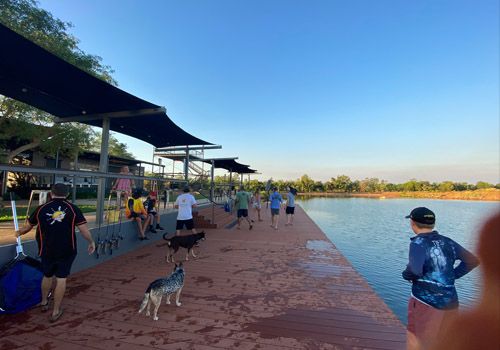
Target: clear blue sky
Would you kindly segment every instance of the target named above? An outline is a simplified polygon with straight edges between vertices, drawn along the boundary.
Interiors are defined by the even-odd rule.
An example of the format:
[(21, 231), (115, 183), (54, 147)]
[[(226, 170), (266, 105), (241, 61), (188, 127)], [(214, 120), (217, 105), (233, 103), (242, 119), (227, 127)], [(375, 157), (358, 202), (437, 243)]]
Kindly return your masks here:
[[(343, 173), (353, 178), (376, 177), (400, 183), (409, 179), (499, 182), (499, 4), (497, 0), (444, 0), (247, 1), (214, 1), (44, 0), (39, 5), (59, 18), (74, 23), (72, 33), (81, 40), (80, 47), (85, 51), (103, 57), (103, 63), (111, 66), (122, 89), (157, 104), (165, 106), (170, 117), (180, 126), (197, 137), (222, 145), (224, 149), (208, 154), (215, 157), (232, 156), (262, 172), (261, 178), (294, 179), (305, 173), (317, 180), (325, 180)], [(151, 160), (152, 146), (120, 136), (139, 159)]]

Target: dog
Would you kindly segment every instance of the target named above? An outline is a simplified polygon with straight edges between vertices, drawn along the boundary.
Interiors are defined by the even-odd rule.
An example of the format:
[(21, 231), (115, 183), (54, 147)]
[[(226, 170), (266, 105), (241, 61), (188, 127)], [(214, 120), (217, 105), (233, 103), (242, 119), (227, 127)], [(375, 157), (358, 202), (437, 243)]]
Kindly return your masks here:
[(165, 239), (169, 248), (167, 252), (166, 259), (168, 263), (171, 256), (174, 263), (174, 254), (178, 251), (180, 247), (186, 248), (187, 250), (185, 261), (189, 261), (189, 254), (190, 252), (195, 259), (197, 257), (194, 252), (194, 246), (198, 244), (201, 241), (205, 240), (205, 232), (201, 232), (199, 233), (186, 236), (175, 236), (170, 239), (166, 238), (168, 234), (167, 233), (163, 235), (163, 239)]
[(178, 307), (182, 305), (179, 300), (182, 289), (184, 285), (184, 280), (185, 274), (182, 262), (178, 265), (175, 265), (173, 273), (169, 276), (165, 278), (161, 278), (154, 281), (147, 288), (138, 313), (140, 314), (147, 306), (146, 316), (150, 316), (150, 307), (151, 303), (155, 305), (153, 318), (156, 322), (158, 319), (157, 314), (163, 295), (167, 295), (166, 304), (170, 304), (170, 295), (176, 292), (176, 304)]

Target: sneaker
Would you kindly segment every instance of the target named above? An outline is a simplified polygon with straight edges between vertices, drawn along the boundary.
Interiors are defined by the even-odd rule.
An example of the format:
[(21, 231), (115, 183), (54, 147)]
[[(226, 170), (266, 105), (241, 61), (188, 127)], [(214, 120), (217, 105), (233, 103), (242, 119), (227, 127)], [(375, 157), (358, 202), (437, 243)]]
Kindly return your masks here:
[(162, 230), (166, 230), (158, 224), (156, 225), (156, 229), (164, 231)]
[(249, 230), (252, 230), (253, 226), (251, 224), (249, 227)]
[(148, 230), (152, 233), (157, 233), (157, 231), (152, 227)]

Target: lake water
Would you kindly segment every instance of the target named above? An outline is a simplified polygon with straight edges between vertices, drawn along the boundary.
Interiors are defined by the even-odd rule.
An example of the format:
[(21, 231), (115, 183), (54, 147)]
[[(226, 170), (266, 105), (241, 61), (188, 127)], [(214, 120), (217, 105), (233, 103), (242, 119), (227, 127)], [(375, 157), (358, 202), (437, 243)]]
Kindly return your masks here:
[[(500, 208), (499, 202), (457, 201), (415, 199), (401, 199), (331, 198), (303, 197), (297, 201), (307, 213), (352, 264), (360, 274), (364, 276), (372, 287), (400, 319), (405, 325), (407, 320), (407, 302), (411, 289), (411, 284), (402, 279), (401, 274), (408, 261), (409, 238), (414, 235), (409, 225), (409, 219), (404, 218), (415, 207), (424, 206), (434, 211), (436, 215), (436, 231), (453, 239), (470, 251), (474, 251), (477, 241), (477, 230), (484, 219)], [(478, 268), (455, 282), (461, 306), (468, 307), (478, 299), (480, 286), (480, 272)]]

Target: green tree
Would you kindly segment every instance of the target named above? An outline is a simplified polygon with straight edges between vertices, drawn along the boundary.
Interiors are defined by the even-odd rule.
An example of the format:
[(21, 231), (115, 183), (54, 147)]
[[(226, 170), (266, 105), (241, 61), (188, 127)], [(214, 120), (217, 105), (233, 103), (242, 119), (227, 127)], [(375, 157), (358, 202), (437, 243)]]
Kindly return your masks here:
[[(127, 145), (118, 141), (114, 135), (110, 133), (109, 138), (109, 154), (114, 156), (133, 159), (134, 157), (128, 150)], [(96, 132), (94, 137), (91, 142), (90, 150), (97, 152), (100, 152), (102, 132)]]
[(315, 181), (312, 179), (306, 174), (304, 174), (301, 178), (296, 181), (295, 186), (301, 192), (312, 192), (314, 188)]
[(479, 189), (483, 189), (490, 188), (494, 187), (494, 185), (483, 181), (480, 181), (476, 183), (476, 188)]
[[(55, 124), (51, 115), (21, 102), (0, 95), (0, 142), (6, 151), (5, 161), (11, 162), (14, 157), (21, 152), (39, 147), (43, 150), (52, 149), (63, 149), (70, 153), (75, 153), (88, 145), (88, 140), (92, 135), (92, 128), (75, 123)], [(111, 76), (113, 72), (110, 67), (102, 64), (100, 57), (83, 52), (78, 46), (79, 40), (68, 32), (72, 25), (53, 17), (51, 13), (38, 7), (38, 3), (33, 0), (0, 0), (0, 22), (23, 36), (70, 63), (93, 75), (110, 83), (117, 84)], [(12, 140), (14, 134), (16, 139)]]
[(452, 181), (446, 181), (439, 184), (438, 190), (442, 192), (446, 192), (453, 191), (454, 189), (454, 185)]

